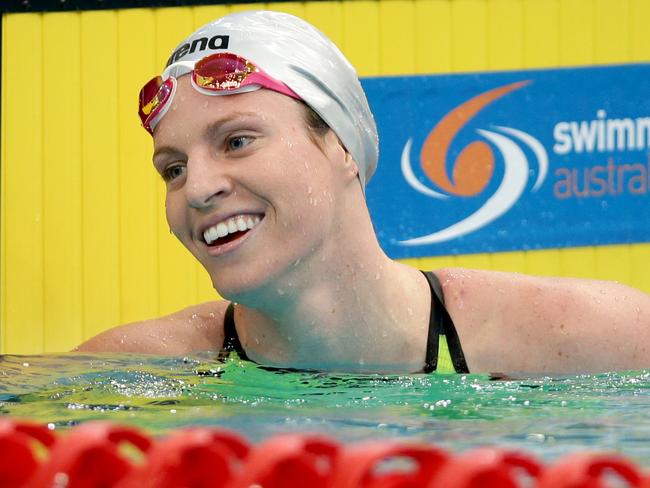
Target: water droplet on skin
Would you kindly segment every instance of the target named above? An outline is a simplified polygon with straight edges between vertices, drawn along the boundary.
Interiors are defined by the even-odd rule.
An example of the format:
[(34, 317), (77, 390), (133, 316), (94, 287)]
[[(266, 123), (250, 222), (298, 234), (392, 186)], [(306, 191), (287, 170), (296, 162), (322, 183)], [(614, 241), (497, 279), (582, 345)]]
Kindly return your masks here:
[(407, 312), (409, 316), (413, 316), (413, 310), (409, 307), (407, 307)]
[(208, 100), (207, 102), (206, 100), (203, 104), (203, 108), (208, 108), (209, 104)]
[(198, 318), (198, 315), (195, 313), (194, 312), (191, 316), (191, 319), (194, 320)]
[(379, 272), (377, 272), (375, 276), (376, 281), (377, 280), (380, 280), (381, 276)]
[(310, 186), (308, 186), (307, 189), (308, 194), (311, 195), (313, 191), (312, 187)]

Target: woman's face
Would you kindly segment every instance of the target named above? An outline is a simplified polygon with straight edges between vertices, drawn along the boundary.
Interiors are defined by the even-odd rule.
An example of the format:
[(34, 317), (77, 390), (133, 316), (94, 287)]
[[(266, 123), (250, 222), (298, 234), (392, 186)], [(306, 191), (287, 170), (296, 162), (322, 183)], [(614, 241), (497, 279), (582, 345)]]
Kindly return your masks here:
[(327, 241), (336, 222), (336, 198), (345, 183), (342, 166), (346, 160), (346, 153), (331, 130), (318, 144), (304, 123), (304, 107), (286, 96), (267, 90), (224, 96), (206, 96), (193, 89), (186, 75), (179, 79), (177, 92), (170, 108), (157, 127), (154, 136), (154, 166), (167, 183), (166, 212), (171, 230), (203, 265), (211, 276), (214, 286), (223, 296), (234, 299), (244, 293), (285, 282), (310, 263), (323, 262), (336, 250)]

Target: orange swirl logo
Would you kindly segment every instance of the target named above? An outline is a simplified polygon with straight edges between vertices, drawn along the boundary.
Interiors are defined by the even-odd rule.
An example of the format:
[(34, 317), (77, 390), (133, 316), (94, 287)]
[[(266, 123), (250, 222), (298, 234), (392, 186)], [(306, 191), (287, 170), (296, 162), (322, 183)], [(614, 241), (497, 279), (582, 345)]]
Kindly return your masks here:
[(510, 93), (529, 85), (532, 81), (519, 81), (484, 92), (465, 102), (448, 113), (432, 130), (425, 141), (420, 153), (421, 167), (424, 174), (435, 185), (436, 189), (430, 188), (419, 181), (413, 172), (410, 161), (412, 138), (408, 140), (402, 153), (402, 171), (406, 181), (413, 189), (430, 197), (441, 199), (452, 197), (468, 197), (480, 195), (494, 177), (495, 167), (494, 147), (500, 152), (504, 162), (503, 178), (498, 188), (478, 210), (466, 218), (446, 228), (428, 235), (401, 241), (402, 245), (413, 245), (428, 244), (449, 240), (474, 231), (486, 225), (510, 209), (522, 194), (528, 181), (530, 170), (527, 158), (520, 145), (526, 146), (536, 157), (539, 167), (533, 191), (537, 190), (544, 181), (548, 166), (548, 156), (540, 142), (529, 134), (513, 128), (496, 126), (493, 131), (478, 129), (477, 133), (491, 143), (481, 140), (474, 141), (464, 147), (453, 163), (450, 176), (447, 170), (447, 155), (452, 142), (462, 128), (487, 106)]

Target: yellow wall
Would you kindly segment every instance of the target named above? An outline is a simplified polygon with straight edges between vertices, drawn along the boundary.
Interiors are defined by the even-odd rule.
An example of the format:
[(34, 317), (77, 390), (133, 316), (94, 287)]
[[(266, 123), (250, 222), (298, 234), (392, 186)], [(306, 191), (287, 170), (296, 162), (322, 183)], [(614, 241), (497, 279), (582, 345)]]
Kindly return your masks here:
[[(135, 101), (141, 84), (159, 71), (174, 45), (197, 26), (234, 9), (223, 6), (9, 15), (3, 17), (2, 65), (1, 254), (0, 350), (5, 353), (34, 353), (66, 350), (88, 337), (112, 325), (162, 314), (214, 296), (209, 280), (170, 234), (163, 215), (163, 188), (150, 164), (151, 139), (139, 126)], [(461, 72), (650, 61), (650, 38), (647, 34), (650, 5), (646, 0), (384, 0), (240, 5), (237, 10), (264, 6), (297, 14), (318, 26), (341, 47), (362, 75)], [(650, 261), (650, 244), (490, 254), (410, 260), (422, 268), (456, 265), (544, 274), (616, 279), (650, 291), (650, 277), (644, 271)]]

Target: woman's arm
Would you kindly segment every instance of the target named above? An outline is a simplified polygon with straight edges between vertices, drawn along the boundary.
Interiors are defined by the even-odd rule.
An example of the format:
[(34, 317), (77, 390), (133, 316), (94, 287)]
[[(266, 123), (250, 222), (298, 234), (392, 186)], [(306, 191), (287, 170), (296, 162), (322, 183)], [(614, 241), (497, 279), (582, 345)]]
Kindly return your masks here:
[(126, 352), (167, 355), (178, 355), (203, 350), (217, 350), (221, 348), (223, 341), (223, 326), (225, 311), (229, 302), (225, 301), (219, 301), (194, 305), (164, 317), (123, 325), (107, 330), (88, 340), (77, 347), (74, 351), (93, 352)]

